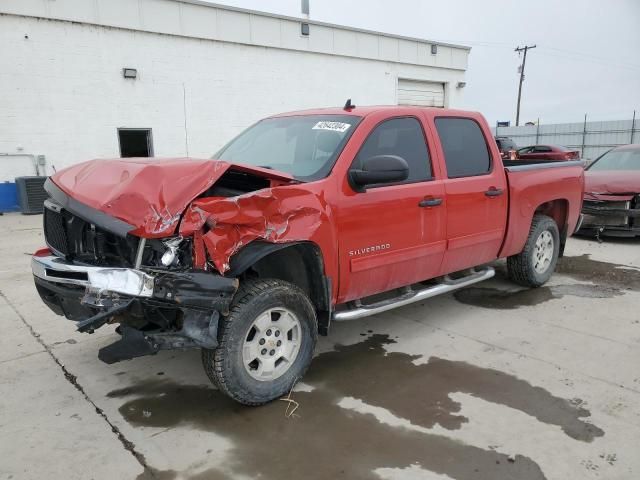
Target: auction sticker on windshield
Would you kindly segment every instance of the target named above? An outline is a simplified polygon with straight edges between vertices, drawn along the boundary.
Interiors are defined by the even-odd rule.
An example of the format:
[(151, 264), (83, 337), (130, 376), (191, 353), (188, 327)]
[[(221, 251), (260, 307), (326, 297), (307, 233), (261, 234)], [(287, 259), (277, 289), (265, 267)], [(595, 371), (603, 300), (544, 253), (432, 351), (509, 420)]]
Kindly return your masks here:
[(318, 130), (328, 130), (343, 133), (350, 128), (351, 124), (341, 122), (325, 121), (320, 121), (315, 124), (311, 129)]

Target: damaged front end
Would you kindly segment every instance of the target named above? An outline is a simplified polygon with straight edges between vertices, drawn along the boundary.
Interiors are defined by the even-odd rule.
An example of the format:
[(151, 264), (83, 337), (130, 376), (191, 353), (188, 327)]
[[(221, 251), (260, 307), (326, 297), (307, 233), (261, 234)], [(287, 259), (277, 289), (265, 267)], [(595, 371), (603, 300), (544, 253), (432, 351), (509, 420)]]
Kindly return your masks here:
[(225, 162), (183, 159), (179, 161), (152, 163), (123, 159), (78, 165), (57, 174), (44, 185), (50, 197), (45, 203), (43, 223), (47, 247), (32, 257), (32, 268), (37, 289), (42, 299), (55, 313), (76, 321), (79, 331), (91, 333), (106, 324), (117, 324), (121, 339), (99, 351), (99, 359), (109, 363), (155, 353), (161, 350), (197, 347), (211, 349), (216, 347), (219, 318), (227, 314), (239, 285), (238, 272), (229, 270), (232, 256), (248, 243), (257, 240), (278, 243), (310, 238), (322, 223), (325, 208), (318, 196), (294, 185), (290, 176), (276, 172), (233, 165)]
[(142, 267), (133, 268), (102, 267), (79, 264), (60, 257), (45, 249), (32, 257), (32, 268), (37, 289), (43, 301), (56, 313), (77, 322), (77, 331), (91, 333), (108, 323), (119, 323), (118, 331), (123, 336), (120, 340), (100, 350), (99, 358), (105, 362), (110, 363), (155, 353), (160, 350), (192, 347), (213, 348), (217, 346), (218, 317), (227, 313), (234, 294), (238, 287), (238, 279), (228, 278), (209, 272), (200, 272), (188, 269), (183, 271), (163, 272)]
[(43, 301), (54, 312), (77, 322), (78, 331), (91, 333), (106, 324), (120, 324), (117, 330), (122, 336), (120, 340), (100, 350), (99, 359), (109, 363), (155, 353), (160, 350), (192, 347), (213, 348), (217, 346), (218, 318), (227, 313), (239, 282), (237, 278), (228, 278), (217, 273), (194, 268), (193, 239), (173, 235), (163, 238), (146, 238), (133, 235), (134, 226), (77, 201), (49, 180), (45, 187), (50, 197), (45, 203), (43, 222), (47, 248), (36, 253), (32, 259), (32, 269), (37, 290)]
[(623, 237), (640, 236), (640, 195), (632, 194), (601, 194), (587, 193), (583, 202), (582, 212), (584, 217), (580, 232), (590, 232), (597, 236), (604, 235)]

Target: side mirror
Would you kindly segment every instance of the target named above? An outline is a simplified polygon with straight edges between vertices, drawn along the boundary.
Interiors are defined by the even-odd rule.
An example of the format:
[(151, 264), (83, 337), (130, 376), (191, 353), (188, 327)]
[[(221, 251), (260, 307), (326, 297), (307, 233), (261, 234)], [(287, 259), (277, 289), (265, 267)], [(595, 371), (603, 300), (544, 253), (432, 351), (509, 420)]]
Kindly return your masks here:
[(393, 155), (378, 155), (364, 159), (361, 169), (350, 169), (349, 174), (350, 180), (356, 191), (364, 191), (364, 187), (368, 185), (390, 183), (403, 181), (407, 179), (409, 174), (409, 167), (406, 161), (401, 157)]

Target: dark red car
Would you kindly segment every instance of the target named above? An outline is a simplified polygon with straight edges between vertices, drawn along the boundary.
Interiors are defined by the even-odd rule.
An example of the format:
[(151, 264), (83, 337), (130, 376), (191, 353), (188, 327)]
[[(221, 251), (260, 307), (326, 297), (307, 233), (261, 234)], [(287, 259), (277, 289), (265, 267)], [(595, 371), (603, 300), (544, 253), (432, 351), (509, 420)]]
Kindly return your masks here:
[(584, 218), (580, 232), (612, 236), (640, 236), (640, 144), (636, 144), (614, 148), (595, 160), (585, 171), (585, 193), (582, 211)]
[(550, 145), (535, 145), (518, 149), (518, 158), (526, 160), (555, 160), (559, 161), (576, 160), (580, 160), (580, 154), (578, 150), (572, 150), (564, 146)]

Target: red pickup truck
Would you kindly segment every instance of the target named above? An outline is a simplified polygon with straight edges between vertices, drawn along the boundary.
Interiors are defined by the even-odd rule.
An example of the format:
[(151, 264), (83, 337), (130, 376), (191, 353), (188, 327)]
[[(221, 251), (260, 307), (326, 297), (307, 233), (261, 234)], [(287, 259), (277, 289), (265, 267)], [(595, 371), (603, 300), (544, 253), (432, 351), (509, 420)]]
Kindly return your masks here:
[(258, 122), (222, 148), (211, 161), (185, 158), (93, 160), (62, 170), (48, 180), (43, 229), (48, 247), (35, 253), (31, 263), (39, 296), (55, 312), (77, 322), (78, 330), (90, 333), (105, 324), (118, 324), (119, 341), (100, 349), (99, 356), (107, 364), (168, 349), (201, 348), (205, 371), (218, 388), (241, 403), (257, 406), (285, 394), (310, 365), (318, 333), (326, 335), (332, 321), (356, 319), (457, 289), (494, 276), (490, 263), (506, 256), (509, 276), (520, 285), (536, 287), (549, 280), (567, 239), (578, 226), (583, 194), (582, 162), (503, 162), (485, 119), (479, 113), (418, 107), (354, 107), (349, 103), (345, 107), (280, 114)]

